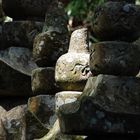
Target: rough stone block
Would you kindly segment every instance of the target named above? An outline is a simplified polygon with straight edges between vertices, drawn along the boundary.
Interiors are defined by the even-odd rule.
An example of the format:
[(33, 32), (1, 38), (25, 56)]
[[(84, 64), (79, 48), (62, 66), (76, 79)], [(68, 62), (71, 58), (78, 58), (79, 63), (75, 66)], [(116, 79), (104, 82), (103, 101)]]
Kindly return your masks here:
[[(43, 28), (43, 32), (47, 32), (50, 31), (48, 32), (54, 31), (60, 34), (68, 33), (68, 27), (67, 29), (68, 21), (68, 17), (66, 13), (64, 8), (61, 3), (57, 5), (52, 5), (54, 6), (48, 9), (47, 10), (45, 17), (45, 23)], [(53, 32), (52, 34), (54, 34)], [(59, 38), (59, 35), (58, 36)]]
[(90, 69), (93, 75), (104, 74), (115, 75), (119, 75), (124, 76), (122, 75), (129, 76), (135, 76), (139, 72), (140, 62), (140, 47), (136, 45), (123, 42), (111, 41), (109, 42), (100, 42), (96, 44), (95, 44), (91, 47), (90, 62)]
[(49, 132), (50, 128), (52, 128), (53, 125), (56, 119), (55, 112), (55, 101), (54, 96), (46, 95), (38, 95), (40, 96), (32, 97), (28, 100), (28, 110), (26, 114), (27, 133), (27, 139), (29, 140), (37, 138), (41, 138), (42, 137)]
[(34, 41), (33, 50), (33, 57), (35, 62), (40, 66), (52, 66), (50, 67), (55, 66), (57, 60), (62, 54), (66, 53), (68, 49), (69, 39), (69, 35), (67, 27), (68, 20), (65, 11), (64, 13), (64, 8), (58, 5), (59, 6), (54, 6), (53, 8), (49, 9), (48, 10), (46, 14), (45, 21), (43, 29), (43, 33), (37, 35)]
[[(139, 134), (140, 132), (140, 121), (139, 123), (140, 115), (140, 79), (133, 77), (121, 77), (105, 75), (99, 75), (96, 79), (92, 79), (88, 81), (87, 83), (86, 92), (84, 92), (83, 91), (84, 96), (73, 103), (71, 103), (61, 106), (58, 115), (59, 118), (61, 131), (66, 134), (79, 134), (83, 135), (104, 134)], [(93, 82), (94, 86), (90, 88), (91, 87), (88, 87), (88, 83), (89, 82)], [(87, 89), (89, 89), (90, 93), (87, 92), (88, 91)], [(90, 86), (92, 84), (90, 83), (89, 83)]]
[(11, 140), (26, 140), (26, 129), (25, 114), (25, 108), (27, 107), (23, 106), (18, 106), (14, 108), (6, 113), (6, 115), (2, 120), (2, 121), (4, 125), (4, 127), (7, 133), (6, 139)]
[(32, 71), (31, 82), (32, 80), (31, 84), (32, 82), (32, 89), (33, 93), (38, 94), (52, 94), (54, 95), (58, 90), (59, 89), (57, 85), (56, 86), (55, 77), (55, 72), (53, 67), (43, 67), (41, 68), (42, 67), (35, 69)]
[[(53, 140), (51, 139), (56, 140), (58, 139), (63, 140), (84, 140), (84, 137), (80, 136), (65, 135), (62, 133), (61, 132), (58, 119), (57, 119), (53, 126), (47, 134), (42, 138), (39, 140)], [(64, 92), (60, 92), (55, 95), (55, 107), (56, 111), (61, 107), (59, 106), (63, 106), (62, 105), (76, 101), (79, 96), (80, 96), (82, 92), (70, 91), (62, 91)]]
[(44, 22), (43, 24), (43, 22), (27, 21), (14, 21), (12, 22), (7, 22), (3, 24), (2, 28), (2, 32), (4, 44), (4, 46), (2, 47), (7, 48), (13, 46), (27, 47), (28, 48), (32, 49), (33, 47), (33, 41), (36, 35), (42, 32)]
[(63, 92), (58, 92), (55, 96), (55, 108), (57, 111), (60, 107), (61, 106), (65, 104), (70, 103), (76, 101), (78, 97), (82, 94), (82, 92), (72, 91), (61, 91)]
[(113, 2), (108, 2), (101, 5), (96, 8), (94, 16), (93, 26), (93, 30), (95, 37), (96, 37), (100, 40), (119, 40), (126, 41), (130, 42), (136, 40), (140, 35), (140, 25), (139, 27), (140, 21), (140, 6), (132, 4), (130, 4), (126, 2), (115, 2), (111, 1)]
[(32, 60), (32, 56), (31, 52), (28, 48), (16, 47), (10, 47), (10, 48), (3, 50), (0, 51), (0, 60), (7, 64), (7, 65), (20, 72), (26, 75), (31, 76), (32, 70), (37, 69), (35, 68), (39, 68), (38, 67), (34, 61)]
[(48, 95), (40, 95), (38, 96), (37, 96), (29, 98), (28, 103), (28, 110), (37, 117), (42, 124), (48, 129), (50, 129), (53, 125), (56, 119), (55, 112), (55, 100), (54, 96)]
[(43, 66), (41, 67), (48, 66), (46, 67), (51, 66), (55, 66), (57, 59), (63, 54), (67, 51), (68, 47), (67, 48), (68, 44), (68, 34), (61, 34), (54, 31), (53, 32), (52, 30), (50, 35), (49, 32), (45, 32), (37, 35), (34, 40), (33, 47), (33, 56), (34, 60), (37, 64), (39, 66)]
[(6, 113), (6, 111), (1, 105), (0, 107), (0, 140), (6, 140), (6, 132), (4, 128), (3, 121), (2, 123), (2, 118), (5, 117)]

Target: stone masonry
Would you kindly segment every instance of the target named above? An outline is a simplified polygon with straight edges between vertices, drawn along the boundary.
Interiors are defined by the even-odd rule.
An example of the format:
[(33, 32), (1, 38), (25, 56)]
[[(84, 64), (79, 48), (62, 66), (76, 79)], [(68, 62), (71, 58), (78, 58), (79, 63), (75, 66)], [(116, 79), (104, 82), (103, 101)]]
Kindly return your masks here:
[(139, 29), (140, 15), (140, 7), (136, 5), (131, 3), (132, 1), (127, 2), (117, 0), (119, 1), (110, 1), (106, 2), (102, 5), (99, 5), (94, 12), (93, 30), (94, 34), (98, 39), (102, 41), (97, 43), (93, 44), (90, 49), (90, 58), (89, 63), (90, 69), (94, 77), (89, 77), (83, 92), (79, 98), (75, 102), (71, 103), (61, 106), (58, 112), (58, 116), (61, 130), (64, 134), (87, 135), (92, 139), (91, 136), (93, 136), (100, 135), (111, 136), (109, 135), (119, 136), (120, 140), (122, 138), (121, 136), (127, 135), (131, 137), (133, 135), (139, 135), (140, 131), (140, 125), (139, 121), (140, 117), (140, 94), (139, 85), (140, 79), (135, 76), (139, 73), (140, 64), (139, 59), (140, 46), (130, 42), (137, 40), (139, 37), (140, 27)]
[[(0, 0), (0, 140), (97, 140), (99, 135), (110, 140), (128, 140), (125, 135), (129, 136), (128, 138), (134, 140), (138, 140), (140, 132), (140, 80), (139, 76), (140, 64), (140, 46), (138, 42), (140, 35), (140, 6), (135, 5), (135, 0), (104, 0), (103, 4), (97, 6), (94, 12), (93, 24), (91, 29), (98, 42), (90, 46), (89, 44), (88, 29), (85, 27), (77, 28), (71, 35), (67, 27), (68, 23), (68, 17), (64, 10), (63, 4), (57, 0)], [(7, 22), (6, 16), (8, 16), (13, 19)], [(116, 136), (114, 138), (109, 136)]]

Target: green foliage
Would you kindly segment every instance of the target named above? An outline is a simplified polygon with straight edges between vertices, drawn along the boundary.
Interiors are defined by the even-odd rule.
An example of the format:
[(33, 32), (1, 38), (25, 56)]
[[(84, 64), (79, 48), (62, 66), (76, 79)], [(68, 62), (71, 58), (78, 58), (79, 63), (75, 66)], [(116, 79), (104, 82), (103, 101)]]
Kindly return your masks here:
[(70, 3), (67, 5), (66, 10), (67, 13), (69, 17), (73, 17), (73, 22), (77, 22), (78, 24), (73, 23), (74, 27), (76, 26), (74, 25), (79, 26), (80, 26), (79, 23), (82, 25), (86, 26), (86, 28), (87, 26), (90, 32), (89, 33), (89, 38), (91, 42), (98, 42), (98, 40), (97, 39), (93, 37), (92, 32), (92, 23), (94, 15), (94, 11), (95, 7), (99, 4), (101, 4), (105, 1), (103, 0), (70, 0)]
[(66, 6), (66, 10), (69, 16), (75, 17), (77, 20), (84, 20), (88, 18), (89, 18), (89, 14), (92, 12), (93, 12), (94, 9), (97, 4), (100, 4), (104, 2), (104, 0), (71, 0), (67, 7)]

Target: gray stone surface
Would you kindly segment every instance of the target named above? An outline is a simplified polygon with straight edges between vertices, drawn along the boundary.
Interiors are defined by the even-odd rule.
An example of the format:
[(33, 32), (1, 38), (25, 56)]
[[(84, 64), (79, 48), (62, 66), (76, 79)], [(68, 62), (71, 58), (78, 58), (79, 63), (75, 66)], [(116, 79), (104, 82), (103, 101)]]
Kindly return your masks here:
[[(84, 96), (77, 101), (76, 102), (64, 105), (61, 107), (58, 113), (60, 124), (61, 131), (66, 134), (80, 134), (84, 135), (97, 134), (109, 134), (113, 133), (118, 134), (139, 134), (140, 132), (140, 125), (139, 121), (140, 117), (140, 95), (139, 93), (140, 89), (139, 83), (140, 85), (140, 79), (133, 77), (121, 77), (105, 75), (99, 75), (96, 80), (92, 79), (87, 82), (93, 82), (92, 85), (93, 83), (92, 91), (90, 88), (90, 93), (87, 92), (87, 88), (86, 87), (86, 92), (83, 92)], [(91, 85), (91, 83), (88, 84)]]
[(31, 76), (32, 70), (37, 69), (35, 68), (39, 68), (38, 67), (34, 61), (32, 60), (32, 56), (31, 52), (28, 48), (16, 47), (10, 47), (10, 48), (3, 50), (0, 51), (0, 60), (2, 61), (14, 69), (26, 75)]
[(54, 95), (58, 90), (59, 89), (57, 85), (56, 86), (55, 77), (55, 71), (53, 67), (39, 67), (41, 68), (34, 69), (32, 72), (31, 80), (32, 82), (31, 81), (32, 85), (32, 90), (34, 94), (49, 94)]
[(140, 47), (136, 45), (124, 42), (110, 41), (106, 42), (100, 42), (95, 44), (91, 47), (90, 62), (90, 69), (93, 75), (104, 74), (115, 75), (119, 75), (124, 76), (122, 75), (129, 76), (134, 76), (138, 74), (140, 65)]
[(2, 118), (5, 117), (6, 113), (6, 111), (1, 105), (0, 107), (0, 140), (6, 140), (6, 132), (4, 128), (3, 121), (2, 123)]
[[(88, 40), (87, 35), (87, 30), (86, 28), (82, 28), (77, 30), (72, 33), (70, 44), (68, 53), (65, 54), (60, 57), (57, 61), (55, 69), (55, 79), (58, 84), (62, 90), (69, 90), (82, 91), (85, 85), (85, 83), (88, 78), (91, 74), (89, 67), (89, 54), (88, 50), (89, 48), (87, 40)], [(77, 37), (78, 39), (76, 40), (75, 38)]]
[(38, 96), (37, 96), (29, 98), (28, 103), (28, 110), (37, 117), (40, 122), (48, 129), (50, 129), (53, 125), (56, 120), (55, 111), (55, 100), (54, 96), (50, 95), (40, 95)]
[[(82, 140), (85, 138), (81, 136), (76, 136), (66, 135), (62, 134), (60, 128), (58, 119), (52, 124), (54, 124), (51, 128), (49, 132), (42, 138), (39, 140)], [(81, 92), (69, 91), (62, 91), (64, 92), (60, 92), (56, 94), (55, 99), (55, 109), (58, 110), (60, 106), (62, 106), (64, 104), (71, 103), (69, 102), (74, 102), (81, 94)], [(36, 101), (34, 101), (33, 100), (33, 105), (31, 102), (31, 110), (37, 110), (37, 107), (34, 106), (36, 105), (34, 105)], [(46, 111), (46, 115), (49, 114), (46, 110), (45, 113)], [(44, 119), (44, 114), (42, 118)], [(51, 104), (50, 102), (49, 105)], [(47, 95), (46, 97), (48, 97)], [(43, 96), (42, 98), (44, 98)], [(34, 100), (34, 98), (32, 99)]]
[(33, 50), (33, 57), (35, 62), (40, 66), (55, 66), (55, 64), (58, 58), (63, 54), (67, 52), (68, 48), (69, 39), (69, 35), (67, 27), (67, 24), (68, 20), (63, 7), (59, 6), (54, 6), (53, 8), (49, 9), (48, 10), (46, 14), (45, 23), (43, 29), (43, 33), (37, 35), (34, 41)]
[(28, 21), (19, 21), (7, 22), (3, 24), (2, 28), (2, 32), (4, 44), (3, 48), (7, 48), (13, 46), (17, 46), (24, 47), (32, 49), (33, 47), (33, 41), (36, 35), (42, 32), (43, 27), (44, 23), (45, 22), (40, 22), (32, 21), (26, 20)]
[(25, 48), (20, 48), (12, 47), (5, 50), (1, 50), (0, 53), (0, 79), (1, 83), (0, 88), (0, 96), (16, 96), (14, 95), (21, 96), (29, 96), (32, 94), (31, 87), (31, 77), (30, 79), (31, 71), (36, 68), (37, 68), (37, 66), (31, 59), (31, 53), (29, 49)]
[(140, 22), (139, 17), (140, 19), (140, 6), (138, 5), (131, 4), (124, 2), (115, 2), (111, 1), (113, 2), (108, 2), (101, 5), (96, 8), (94, 16), (93, 25), (93, 30), (95, 37), (96, 37), (101, 40), (121, 40), (130, 42), (136, 40), (140, 35), (140, 28), (139, 26)]
[[(43, 28), (43, 32), (47, 32), (50, 31), (48, 32), (54, 31), (58, 33), (59, 33), (58, 38), (60, 34), (68, 33), (67, 25), (68, 23), (68, 17), (62, 4), (60, 3), (56, 4), (58, 5), (51, 5), (54, 6), (49, 8), (49, 10), (48, 8), (45, 16), (45, 23)], [(67, 38), (67, 36), (64, 36), (64, 38)]]
[(92, 97), (95, 104), (96, 104), (102, 107), (104, 110), (113, 112), (118, 113), (137, 114), (139, 114), (140, 112), (140, 103), (139, 105), (140, 96), (139, 91), (140, 93), (140, 89), (139, 82), (140, 84), (140, 79), (135, 77), (123, 77), (108, 75), (100, 75), (98, 76), (89, 78), (84, 90), (82, 94), (83, 98), (86, 96)]
[(88, 29), (86, 28), (80, 28), (82, 29), (78, 29), (73, 32), (71, 36), (69, 48), (68, 53), (73, 53), (71, 52), (78, 53), (87, 53), (88, 55), (89, 51), (89, 44), (88, 40), (89, 42), (88, 38), (89, 40), (88, 35)]
[(49, 130), (38, 120), (36, 116), (34, 116), (31, 112), (27, 111), (26, 114), (26, 140), (32, 140), (36, 138), (40, 138), (44, 136), (44, 135), (48, 133)]
[[(48, 114), (51, 114), (47, 112), (49, 111), (42, 111), (42, 108), (41, 110), (40, 106), (45, 109), (49, 107), (48, 106), (52, 105), (53, 104), (49, 102), (52, 101), (48, 98), (51, 96), (37, 96), (38, 97), (33, 97), (29, 99), (28, 105), (29, 103), (31, 104), (27, 107), (35, 114), (38, 114), (42, 116), (40, 120), (43, 120), (44, 122), (44, 116), (48, 116)], [(76, 136), (66, 135), (62, 134), (60, 130), (58, 118), (55, 122), (55, 123), (53, 122), (54, 125), (53, 125), (48, 133), (42, 138), (39, 140), (82, 140), (85, 138), (81, 136)], [(56, 94), (55, 99), (55, 109), (58, 110), (60, 106), (62, 106), (64, 104), (70, 103), (75, 101), (81, 94), (81, 92), (69, 91), (62, 91), (64, 92), (60, 92)], [(40, 101), (38, 101), (39, 97), (42, 101), (42, 103), (44, 102), (45, 98), (46, 97), (47, 100), (45, 102), (47, 103), (47, 107), (44, 107), (46, 106), (42, 104), (40, 105), (39, 106)], [(37, 112), (40, 110), (42, 112)], [(48, 119), (47, 122), (49, 122)], [(44, 123), (43, 123), (44, 125), (46, 124)], [(54, 108), (54, 103), (53, 106)], [(43, 114), (41, 113), (44, 112)], [(38, 118), (40, 118), (39, 116)]]
[(76, 101), (78, 97), (82, 94), (82, 92), (74, 91), (64, 91), (56, 93), (55, 98), (55, 109), (58, 110), (62, 105)]
[(46, 95), (38, 95), (40, 96), (31, 97), (28, 101), (28, 110), (26, 114), (27, 134), (27, 140), (35, 139), (43, 137), (46, 133), (47, 134), (52, 127), (56, 119), (55, 112), (55, 101), (54, 96)]
[(23, 106), (18, 106), (14, 108), (6, 113), (6, 116), (3, 118), (2, 119), (3, 124), (6, 131), (7, 137), (6, 135), (6, 139), (11, 140), (26, 140), (26, 130), (25, 115), (25, 108), (27, 107)]
[(40, 17), (43, 21), (42, 17), (43, 19), (45, 16), (45, 14), (48, 8), (52, 8), (52, 4), (53, 5), (57, 3), (57, 0), (33, 0), (35, 1), (29, 0), (13, 0), (11, 1), (7, 0), (3, 0), (2, 4), (4, 11), (6, 14), (6, 15), (15, 19), (30, 19), (28, 18), (33, 19), (40, 20)]

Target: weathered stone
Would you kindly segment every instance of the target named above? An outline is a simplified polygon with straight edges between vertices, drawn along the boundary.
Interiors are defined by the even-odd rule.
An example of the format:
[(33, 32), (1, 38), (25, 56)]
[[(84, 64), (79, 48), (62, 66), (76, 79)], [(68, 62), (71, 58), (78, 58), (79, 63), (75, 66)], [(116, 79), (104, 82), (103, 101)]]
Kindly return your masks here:
[(36, 138), (40, 138), (44, 136), (44, 135), (48, 133), (49, 130), (43, 125), (35, 115), (28, 111), (26, 113), (26, 140), (32, 140)]
[(31, 78), (28, 76), (24, 74), (23, 74), (16, 70), (12, 68), (5, 63), (1, 60), (0, 63), (0, 83), (1, 81), (0, 88), (0, 96), (28, 96), (32, 95), (31, 86)]
[[(53, 5), (53, 9), (51, 6), (47, 11), (45, 17), (45, 23), (43, 28), (43, 32), (50, 32), (51, 35), (51, 33), (54, 34), (54, 32), (59, 33), (59, 35), (56, 34), (57, 37), (59, 37), (60, 34), (64, 34), (64, 33), (68, 34), (67, 23), (68, 25), (68, 17), (66, 13), (65, 12), (64, 7), (60, 4), (58, 3), (57, 5)], [(62, 37), (67, 39), (67, 37), (64, 36)], [(55, 35), (53, 36), (51, 37), (55, 37)]]
[(5, 129), (7, 134), (6, 139), (11, 140), (26, 140), (26, 130), (25, 115), (25, 108), (27, 107), (23, 106), (18, 106), (14, 108), (6, 113), (6, 117), (2, 119), (4, 126)]
[(97, 77), (89, 77), (87, 82), (81, 95), (78, 99), (84, 98), (82, 97), (85, 96), (92, 96), (90, 95), (95, 93), (93, 93), (94, 91), (94, 89), (96, 85), (96, 81)]
[(32, 60), (32, 56), (31, 52), (28, 48), (14, 47), (10, 47), (10, 48), (3, 50), (0, 51), (0, 60), (2, 61), (14, 69), (17, 70), (26, 75), (31, 76), (32, 70), (36, 69), (37, 67), (36, 63)]
[(45, 24), (44, 25), (43, 29), (43, 33), (37, 35), (34, 41), (33, 50), (33, 57), (35, 62), (40, 66), (55, 66), (57, 59), (63, 54), (67, 52), (68, 48), (69, 38), (67, 26), (67, 17), (65, 13), (63, 8), (59, 6), (54, 6), (54, 7), (48, 10), (46, 14)]
[(32, 89), (33, 93), (38, 94), (55, 94), (58, 90), (58, 86), (56, 85), (55, 78), (55, 72), (53, 67), (45, 67), (41, 68), (42, 67), (38, 68), (32, 71), (32, 75), (31, 79), (32, 83)]
[[(57, 119), (53, 126), (47, 134), (48, 135), (46, 135), (42, 138), (39, 140), (83, 140), (84, 138), (85, 137), (79, 136), (65, 135), (61, 133), (59, 125), (59, 123), (58, 119)], [(57, 111), (61, 105), (62, 106), (64, 104), (70, 103), (75, 101), (81, 94), (83, 92), (67, 91), (62, 91), (64, 92), (60, 92), (56, 94), (55, 99), (55, 105)]]
[(90, 75), (91, 74), (90, 72), (88, 60), (89, 60), (89, 54), (72, 53), (68, 53), (66, 54), (61, 56), (58, 60), (56, 64), (55, 74), (55, 78), (57, 83), (62, 90), (67, 90), (82, 91), (85, 85), (86, 81)]
[(4, 128), (3, 123), (1, 119), (5, 117), (6, 113), (6, 110), (2, 107), (0, 105), (0, 140), (6, 140), (6, 133)]
[[(82, 140), (85, 138), (78, 136), (65, 135), (61, 133), (59, 125), (59, 121), (57, 119), (53, 126), (47, 134), (48, 135), (46, 135), (42, 138), (39, 140)], [(81, 93), (82, 92), (67, 91), (63, 91), (65, 92), (60, 92), (56, 94), (55, 99), (56, 97), (55, 101), (56, 100), (55, 102), (56, 110), (58, 110), (58, 108), (64, 104), (72, 102), (74, 102), (78, 97)], [(49, 114), (48, 112), (46, 115)], [(43, 118), (44, 120), (44, 115)]]
[(43, 22), (26, 21), (14, 21), (12, 22), (7, 22), (3, 24), (2, 29), (2, 33), (4, 40), (3, 38), (4, 42), (4, 48), (11, 47), (11, 46), (15, 46), (26, 47), (32, 49), (33, 45), (33, 41), (35, 36), (41, 32), (43, 27)]
[(6, 133), (4, 128), (3, 125), (2, 121), (0, 119), (0, 140), (6, 140)]
[(76, 30), (72, 33), (71, 37), (70, 42), (68, 53), (82, 53), (82, 54), (84, 53), (89, 54), (89, 45), (88, 40), (89, 42), (88, 37), (88, 33), (87, 28), (83, 28)]
[[(77, 136), (75, 136), (65, 135), (61, 133), (58, 120), (57, 119), (53, 126), (47, 134), (48, 135), (46, 135), (42, 138), (39, 140), (83, 140), (83, 137)], [(56, 94), (55, 99), (55, 106), (57, 111), (58, 109), (58, 108), (64, 104), (68, 103), (73, 102), (78, 98), (79, 95), (80, 97), (81, 92), (67, 91), (63, 91), (65, 92), (60, 92)], [(33, 101), (33, 105), (31, 102), (31, 107), (32, 109), (30, 110), (37, 110), (35, 106), (37, 106), (36, 104), (34, 105), (35, 102)], [(47, 111), (43, 111), (41, 110), (42, 112), (46, 112), (46, 115), (42, 114), (43, 115), (42, 119), (44, 120), (44, 116), (47, 116), (49, 113)], [(49, 105), (51, 104), (50, 102)], [(42, 98), (44, 98), (43, 96)], [(34, 100), (34, 98), (32, 99)], [(41, 115), (41, 112), (40, 113)]]
[[(139, 134), (140, 132), (140, 121), (139, 123), (140, 115), (140, 83), (140, 79), (133, 77), (121, 77), (105, 75), (99, 75), (96, 80), (97, 81), (91, 80), (87, 81), (89, 82), (93, 81), (94, 86), (90, 87), (91, 88), (86, 88), (86, 92), (83, 92), (84, 96), (75, 102), (61, 106), (59, 111), (58, 114), (60, 123), (60, 127), (62, 132), (68, 134), (79, 134), (88, 135), (96, 133), (97, 134), (108, 134), (112, 133), (119, 134)], [(87, 89), (89, 89), (89, 93), (88, 91)], [(91, 85), (91, 83), (88, 84)]]
[[(88, 78), (91, 74), (89, 67), (89, 58), (87, 33), (87, 29), (86, 28), (80, 29), (73, 32), (72, 35), (70, 43), (69, 52), (63, 55), (57, 60), (55, 72), (55, 79), (56, 81), (59, 85), (62, 90), (69, 90), (82, 91), (85, 85), (85, 83)], [(74, 38), (74, 42), (73, 40)]]
[(114, 40), (131, 41), (129, 42), (136, 40), (140, 35), (140, 25), (139, 27), (140, 21), (140, 6), (123, 2), (107, 2), (102, 5), (98, 6), (95, 11), (93, 23), (93, 30), (95, 37), (96, 37), (101, 40)]
[(90, 62), (90, 69), (93, 75), (103, 74), (116, 75), (121, 75), (134, 76), (139, 72), (140, 62), (140, 47), (136, 45), (123, 42), (119, 42), (113, 41), (111, 42), (102, 42), (95, 44), (91, 47)]
[[(49, 36), (48, 32), (43, 32), (45, 33), (42, 33), (36, 36), (35, 41), (34, 39), (33, 52), (33, 56), (34, 60), (37, 64), (39, 66), (55, 66), (57, 60), (60, 56), (66, 52), (67, 48), (67, 45), (69, 44), (65, 44), (64, 40), (63, 35), (58, 34), (54, 32), (52, 32)], [(54, 33), (55, 38), (51, 37), (53, 34)], [(57, 34), (58, 36), (55, 35)], [(66, 33), (65, 35), (67, 36)], [(67, 41), (68, 43), (68, 40)]]
[(39, 95), (41, 96), (31, 97), (28, 101), (28, 110), (26, 115), (27, 133), (27, 140), (35, 139), (36, 138), (40, 138), (42, 137), (49, 132), (50, 129), (53, 125), (56, 119), (55, 112), (55, 101), (54, 96), (46, 95)]
[[(94, 103), (98, 104), (100, 106), (105, 110), (107, 111), (116, 112), (132, 114), (139, 114), (140, 112), (140, 103), (139, 105), (140, 96), (139, 91), (140, 93), (140, 88), (139, 83), (140, 85), (140, 79), (135, 77), (121, 77), (109, 75), (100, 75), (96, 78), (94, 77), (89, 79), (85, 88), (82, 95), (85, 96), (90, 96), (94, 98)], [(90, 86), (93, 85), (92, 87)], [(88, 90), (89, 88), (89, 92)]]
[[(57, 120), (54, 125), (52, 129), (48, 132), (49, 133), (42, 138), (38, 140), (84, 140), (85, 137), (83, 136), (79, 136), (65, 135), (61, 133), (59, 125), (59, 121)], [(36, 138), (35, 140), (37, 140)]]
[[(52, 53), (53, 43), (52, 38), (51, 40), (50, 36), (47, 35), (49, 34), (45, 32), (43, 33), (42, 33), (36, 36), (34, 40), (33, 49), (33, 56), (34, 60), (37, 64), (39, 66), (53, 66), (54, 64), (51, 57), (52, 57)], [(53, 64), (51, 63), (52, 62), (53, 62)]]
[(50, 129), (53, 125), (56, 119), (55, 112), (55, 100), (54, 96), (48, 95), (41, 95), (37, 96), (29, 98), (28, 103), (28, 108), (29, 112), (30, 112), (35, 116), (36, 116), (41, 123), (48, 129)]
[(58, 92), (55, 96), (55, 108), (57, 111), (60, 107), (61, 106), (65, 104), (70, 103), (76, 101), (78, 97), (82, 94), (82, 92), (72, 91), (61, 91), (63, 92)]
[(53, 5), (57, 3), (57, 0), (33, 0), (35, 1), (29, 0), (13, 0), (11, 1), (7, 0), (3, 0), (2, 4), (4, 11), (8, 16), (13, 18), (16, 19), (33, 19), (35, 18), (37, 20), (41, 20), (41, 19), (43, 20), (45, 16), (45, 14), (48, 8), (53, 6)]

